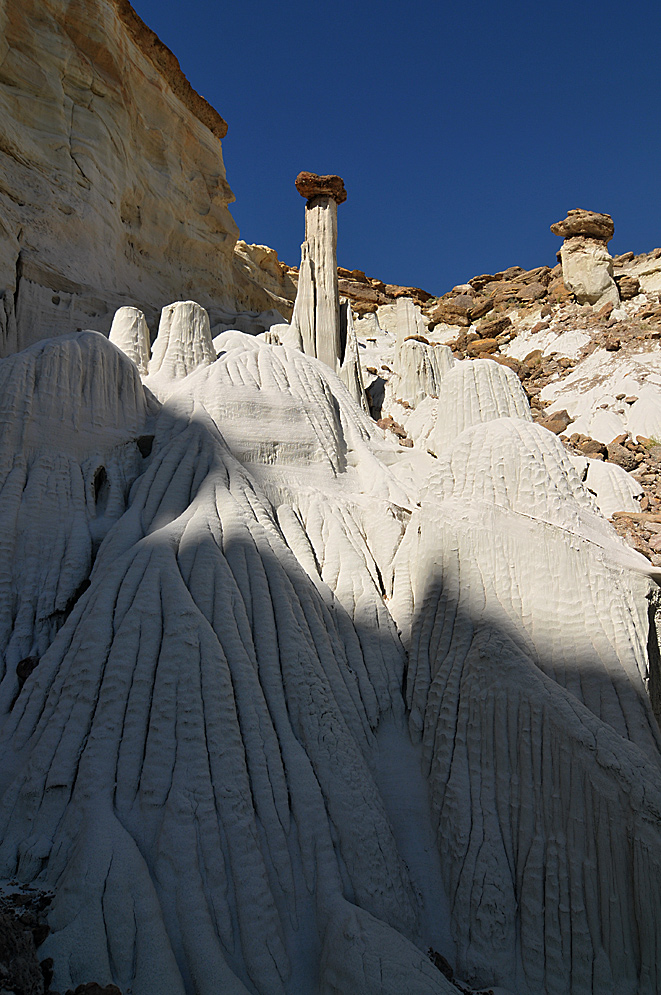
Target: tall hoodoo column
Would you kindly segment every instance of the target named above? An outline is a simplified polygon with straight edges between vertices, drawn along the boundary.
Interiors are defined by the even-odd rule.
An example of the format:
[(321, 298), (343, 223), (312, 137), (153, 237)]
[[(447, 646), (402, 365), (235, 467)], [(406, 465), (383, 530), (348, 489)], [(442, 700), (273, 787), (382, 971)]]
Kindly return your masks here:
[(335, 175), (321, 176), (305, 171), (299, 174), (295, 182), (297, 190), (306, 200), (305, 242), (303, 243), (298, 288), (291, 325), (298, 330), (304, 352), (321, 360), (337, 373), (342, 361), (342, 348), (337, 270), (337, 205), (344, 202), (347, 196), (342, 178)]

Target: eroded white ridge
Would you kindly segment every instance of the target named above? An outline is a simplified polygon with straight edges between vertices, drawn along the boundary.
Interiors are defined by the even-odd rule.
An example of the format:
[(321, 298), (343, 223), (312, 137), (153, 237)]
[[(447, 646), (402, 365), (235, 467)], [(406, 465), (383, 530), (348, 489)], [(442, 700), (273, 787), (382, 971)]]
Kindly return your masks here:
[[(60, 486), (60, 458), (41, 467), (37, 500), (8, 472), (0, 493), (19, 566), (2, 580), (9, 606), (25, 604), (0, 702), (0, 874), (55, 890), (42, 957), (52, 956), (59, 991), (92, 979), (140, 995), (349, 995), (448, 995), (457, 990), (425, 955), (430, 945), (473, 985), (523, 995), (652, 995), (659, 989), (661, 817), (659, 733), (646, 695), (649, 563), (616, 538), (556, 437), (530, 423), (517, 378), (489, 361), (458, 364), (443, 379), (435, 409), (455, 426), (437, 460), (387, 441), (328, 366), (293, 349), (226, 330), (187, 374), (175, 365), (145, 379), (164, 399), (162, 406), (140, 385), (136, 366), (103, 337), (90, 333), (48, 342), (0, 364), (6, 373), (8, 469), (61, 452), (74, 485)], [(33, 539), (49, 493), (63, 524), (40, 573)], [(409, 782), (410, 817), (390, 784), (389, 773)], [(68, 599), (55, 627), (47, 620), (60, 582)], [(27, 645), (33, 670), (18, 682), (13, 661)], [(411, 766), (419, 760), (429, 788), (430, 813)], [(447, 402), (452, 396), (472, 426), (463, 431)], [(4, 655), (19, 626), (2, 628)], [(192, 343), (201, 330), (188, 327), (177, 340)], [(113, 499), (95, 474), (104, 466)]]
[(118, 309), (115, 313), (109, 335), (109, 340), (126, 354), (136, 365), (141, 374), (147, 375), (150, 356), (150, 333), (144, 315), (140, 310), (134, 307), (125, 306)]
[[(348, 991), (446, 993), (454, 989), (427, 958), (420, 932), (422, 908), (399, 852), (372, 774), (375, 733), (385, 713), (404, 730), (401, 691), (404, 654), (381, 594), (382, 579), (350, 491), (360, 492), (360, 471), (348, 465), (357, 450), (368, 456), (372, 439), (392, 453), (324, 364), (229, 332), (219, 362), (198, 369), (184, 380), (200, 388), (174, 398), (156, 415), (154, 448), (130, 495), (129, 507), (106, 537), (96, 557), (90, 583), (4, 717), (1, 735), (5, 746), (0, 809), (0, 868), (56, 891), (43, 956), (54, 956), (56, 984), (63, 990), (90, 977), (139, 994), (187, 992), (331, 993)], [(315, 437), (324, 480), (350, 476), (347, 500), (338, 486), (323, 509), (313, 476), (295, 508), (285, 500), (293, 467), (309, 462), (305, 452), (285, 455), (286, 473), (272, 481), (271, 494), (281, 493), (278, 509), (230, 452), (217, 426), (224, 388), (234, 395), (234, 420), (264, 422), (265, 411), (248, 406), (249, 394), (286, 398), (268, 412), (270, 437), (286, 436), (288, 417), (308, 391), (306, 437)], [(122, 377), (137, 377), (134, 365), (105, 341)], [(407, 511), (392, 507), (393, 541), (400, 539)], [(372, 454), (372, 466), (386, 479), (389, 470)], [(320, 384), (326, 392), (326, 403), (312, 401)], [(104, 388), (111, 394), (118, 387), (109, 375)]]
[(149, 366), (149, 385), (158, 395), (159, 389), (166, 392), (170, 381), (182, 378), (201, 365), (208, 365), (215, 360), (208, 315), (205, 309), (193, 301), (181, 301), (166, 306), (162, 310), (157, 337), (155, 341)]
[(616, 464), (595, 459), (575, 456), (571, 458), (587, 489), (592, 493), (600, 510), (606, 517), (610, 517), (616, 512), (640, 512), (640, 500), (644, 494), (642, 486), (632, 475)]
[(443, 377), (454, 367), (455, 361), (449, 347), (444, 345), (432, 345), (415, 338), (406, 338), (396, 350), (396, 371), (400, 380), (393, 386), (397, 395), (415, 407), (427, 396), (438, 396)]
[(595, 508), (556, 437), (522, 420), (502, 419), (467, 429), (442, 456), (397, 555), (394, 608), (403, 628), (411, 632), (406, 692), (412, 732), (424, 745), (446, 889), (450, 897), (458, 975), (481, 984), (500, 983), (523, 995), (632, 991), (652, 995), (661, 985), (659, 950), (661, 799), (660, 736), (644, 687), (647, 679), (646, 565), (640, 556), (640, 575), (630, 571), (637, 553), (627, 550)]
[(507, 367), (485, 359), (480, 359), (455, 364), (442, 380), (439, 390), (435, 428), (429, 437), (434, 452), (439, 453), (462, 432), (473, 425), (505, 417), (519, 418), (531, 421), (530, 407), (518, 377)]
[(125, 512), (130, 485), (143, 467), (136, 439), (142, 435), (154, 405), (142, 387), (136, 366), (97, 332), (82, 332), (73, 336), (47, 340), (0, 361), (0, 503), (0, 710), (5, 710), (18, 691), (17, 665), (26, 658), (38, 658), (45, 652), (90, 573), (94, 551), (114, 521)]

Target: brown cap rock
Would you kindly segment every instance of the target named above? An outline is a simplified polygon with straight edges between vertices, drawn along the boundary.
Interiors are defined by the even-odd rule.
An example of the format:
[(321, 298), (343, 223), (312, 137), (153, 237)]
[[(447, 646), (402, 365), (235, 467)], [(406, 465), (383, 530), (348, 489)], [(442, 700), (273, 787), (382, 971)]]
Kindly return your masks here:
[(607, 242), (614, 236), (614, 224), (611, 216), (582, 209), (573, 209), (568, 211), (567, 219), (551, 225), (551, 232), (564, 238), (570, 238), (576, 236), (585, 236)]
[(327, 175), (321, 176), (304, 170), (296, 177), (295, 186), (301, 196), (309, 200), (317, 196), (329, 196), (339, 204), (343, 203), (347, 198), (346, 192), (342, 178), (336, 175)]

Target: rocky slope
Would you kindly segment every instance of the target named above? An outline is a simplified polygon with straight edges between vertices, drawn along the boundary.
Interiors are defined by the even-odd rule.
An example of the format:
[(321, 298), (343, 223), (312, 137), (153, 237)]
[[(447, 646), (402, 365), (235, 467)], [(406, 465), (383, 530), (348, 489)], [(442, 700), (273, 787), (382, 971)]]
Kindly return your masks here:
[(233, 197), (225, 176), (221, 144), (227, 126), (218, 113), (190, 87), (174, 57), (134, 12), (126, 0), (27, 0), (23, 4), (2, 0), (0, 7), (0, 213), (0, 355), (5, 355), (44, 336), (89, 327), (108, 333), (113, 313), (120, 304), (138, 304), (151, 321), (166, 302), (193, 295), (210, 309), (212, 324), (237, 311), (279, 308), (287, 318), (287, 306), (278, 290), (288, 291), (287, 276), (269, 260), (269, 281), (261, 281), (261, 267), (255, 252), (233, 253), (239, 232), (227, 208)]

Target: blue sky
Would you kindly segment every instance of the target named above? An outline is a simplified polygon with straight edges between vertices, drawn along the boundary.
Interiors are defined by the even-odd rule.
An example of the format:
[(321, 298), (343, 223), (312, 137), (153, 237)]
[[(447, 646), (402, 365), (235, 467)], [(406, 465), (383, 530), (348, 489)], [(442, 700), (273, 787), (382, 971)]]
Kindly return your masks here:
[(300, 169), (343, 176), (349, 199), (339, 209), (339, 263), (386, 281), (442, 293), (471, 276), (511, 266), (553, 265), (560, 240), (548, 228), (574, 206), (612, 213), (616, 230), (611, 252), (644, 252), (661, 245), (660, 132), (661, 68), (661, 4), (656, 0), (624, 5), (607, 0), (551, 4), (535, 2), (385, 2), (232, 0), (134, 0), (135, 10), (173, 51), (192, 84), (226, 119), (230, 130), (222, 145), (228, 179), (237, 199), (231, 209), (244, 239), (273, 246), (289, 264), (298, 264), (303, 233), (303, 202), (293, 185)]

